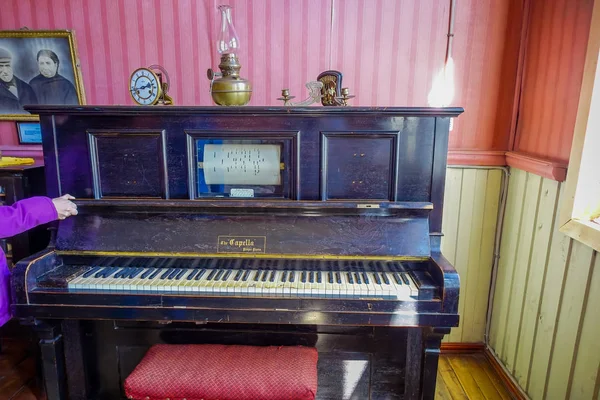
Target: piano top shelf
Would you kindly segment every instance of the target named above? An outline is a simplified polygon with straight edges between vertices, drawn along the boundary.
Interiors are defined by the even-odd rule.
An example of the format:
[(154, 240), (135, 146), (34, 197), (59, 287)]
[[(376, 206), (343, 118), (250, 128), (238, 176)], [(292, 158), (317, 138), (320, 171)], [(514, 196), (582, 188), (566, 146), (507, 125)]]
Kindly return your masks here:
[(282, 211), (297, 212), (341, 213), (348, 214), (391, 214), (395, 215), (412, 214), (427, 215), (433, 208), (433, 203), (427, 202), (349, 201), (306, 201), (275, 199), (250, 200), (246, 199), (197, 199), (193, 200), (185, 199), (111, 198), (101, 199), (78, 199), (74, 200), (80, 211), (105, 209), (135, 212), (190, 212), (211, 210), (215, 212), (220, 212), (230, 210), (261, 213)]

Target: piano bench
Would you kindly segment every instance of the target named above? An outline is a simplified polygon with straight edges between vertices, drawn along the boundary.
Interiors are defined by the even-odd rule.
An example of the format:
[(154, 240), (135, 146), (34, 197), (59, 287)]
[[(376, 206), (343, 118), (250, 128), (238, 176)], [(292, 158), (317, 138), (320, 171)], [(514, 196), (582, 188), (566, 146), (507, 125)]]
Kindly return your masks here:
[(315, 400), (317, 388), (317, 366), (318, 354), (316, 348), (295, 346), (270, 346), (266, 347), (235, 345), (181, 345), (159, 344), (151, 347), (123, 384), (128, 399), (149, 400), (252, 400), (258, 399), (269, 400)]

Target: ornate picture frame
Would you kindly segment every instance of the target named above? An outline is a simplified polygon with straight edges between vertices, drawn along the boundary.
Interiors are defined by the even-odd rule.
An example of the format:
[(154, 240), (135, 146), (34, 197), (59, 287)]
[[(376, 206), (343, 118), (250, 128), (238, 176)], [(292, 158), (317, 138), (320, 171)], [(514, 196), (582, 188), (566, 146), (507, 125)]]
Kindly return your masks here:
[(30, 104), (48, 104), (63, 105), (67, 104), (82, 105), (86, 104), (85, 95), (74, 35), (74, 31), (64, 30), (15, 30), (11, 31), (0, 31), (0, 120), (33, 121), (39, 121), (38, 117), (24, 110), (22, 106)]

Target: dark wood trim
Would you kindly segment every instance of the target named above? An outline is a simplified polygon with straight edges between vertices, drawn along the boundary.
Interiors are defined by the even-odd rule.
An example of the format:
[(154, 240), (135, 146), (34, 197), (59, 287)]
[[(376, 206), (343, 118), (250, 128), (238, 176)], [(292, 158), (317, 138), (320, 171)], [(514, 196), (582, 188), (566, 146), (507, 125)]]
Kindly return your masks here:
[(480, 353), (486, 349), (484, 343), (451, 343), (445, 342), (441, 344), (441, 354), (457, 354)]
[(439, 117), (443, 116), (456, 117), (465, 111), (460, 107), (435, 108), (425, 107), (264, 107), (260, 106), (222, 107), (211, 106), (207, 107), (177, 106), (164, 107), (148, 106), (60, 106), (32, 105), (26, 107), (26, 110), (34, 114), (52, 114), (57, 115), (63, 112), (73, 115), (77, 114), (82, 115), (109, 114), (113, 116), (136, 115), (160, 115), (174, 113), (178, 115), (196, 115), (205, 113), (212, 115), (243, 115), (260, 116), (271, 115), (285, 117), (296, 114), (325, 115), (354, 115), (359, 116), (368, 115), (403, 114), (403, 116), (426, 116)]
[(504, 384), (514, 399), (519, 400), (524, 400), (528, 399), (527, 395), (523, 391), (504, 368), (494, 354), (490, 350), (489, 348), (485, 348), (484, 353), (485, 357)]
[(507, 164), (511, 167), (516, 168), (539, 175), (543, 177), (561, 182), (566, 181), (567, 167), (567, 163), (545, 159), (519, 152), (506, 152), (506, 158)]
[(490, 166), (506, 166), (505, 150), (462, 150), (458, 149), (456, 150), (449, 150), (448, 155), (448, 166), (457, 165)]

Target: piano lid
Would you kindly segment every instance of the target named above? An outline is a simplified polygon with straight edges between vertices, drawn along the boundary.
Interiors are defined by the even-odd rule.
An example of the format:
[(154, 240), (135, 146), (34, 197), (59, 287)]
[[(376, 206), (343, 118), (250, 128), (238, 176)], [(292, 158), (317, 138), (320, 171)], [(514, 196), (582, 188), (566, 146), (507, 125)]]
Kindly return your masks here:
[(203, 257), (239, 257), (367, 259), (425, 259), (430, 255), (428, 217), (429, 207), (414, 209), (397, 209), (392, 212), (381, 208), (372, 210), (359, 208), (317, 210), (309, 208), (276, 210), (240, 210), (215, 212), (211, 208), (187, 206), (184, 211), (177, 209), (182, 207), (163, 207), (148, 208), (91, 206), (80, 201), (80, 215), (61, 222), (56, 247), (60, 254), (78, 254)]

